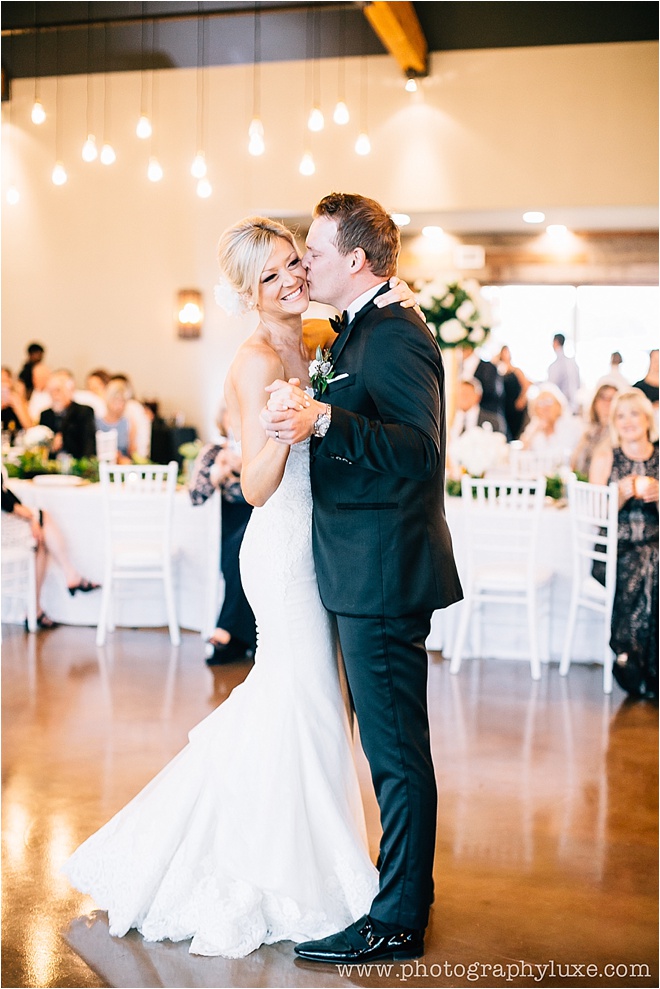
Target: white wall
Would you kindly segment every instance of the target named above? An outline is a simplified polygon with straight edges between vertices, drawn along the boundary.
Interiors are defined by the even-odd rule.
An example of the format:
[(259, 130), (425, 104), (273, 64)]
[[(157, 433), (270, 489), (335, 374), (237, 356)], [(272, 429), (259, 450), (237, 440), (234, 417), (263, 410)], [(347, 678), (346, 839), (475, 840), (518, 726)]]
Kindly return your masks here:
[[(374, 153), (362, 159), (352, 151), (358, 129), (361, 59), (346, 61), (347, 97), (353, 119), (345, 129), (330, 123), (311, 140), (318, 173), (303, 179), (296, 169), (309, 136), (305, 130), (305, 63), (265, 64), (262, 68), (262, 113), (268, 153), (258, 160), (247, 155), (251, 68), (243, 66), (208, 69), (207, 158), (215, 194), (208, 200), (198, 200), (188, 168), (195, 152), (195, 70), (168, 70), (157, 73), (156, 146), (166, 177), (156, 186), (145, 179), (149, 148), (133, 133), (140, 108), (140, 73), (123, 73), (109, 77), (109, 135), (118, 153), (116, 165), (84, 164), (79, 153), (85, 137), (85, 77), (66, 77), (60, 81), (62, 156), (70, 178), (58, 188), (49, 181), (55, 158), (55, 79), (41, 80), (41, 96), (50, 117), (40, 129), (29, 121), (35, 85), (30, 79), (13, 82), (11, 107), (3, 106), (3, 191), (13, 183), (21, 193), (19, 205), (2, 209), (2, 289), (3, 362), (18, 370), (28, 341), (44, 342), (49, 366), (69, 366), (80, 381), (94, 365), (130, 374), (140, 397), (158, 397), (166, 414), (180, 410), (207, 435), (211, 431), (228, 364), (248, 326), (226, 316), (214, 305), (215, 248), (222, 229), (247, 213), (264, 212), (277, 217), (308, 213), (315, 201), (332, 189), (364, 192), (394, 210), (469, 210), (517, 208), (541, 202), (548, 206), (648, 206), (657, 203), (657, 45), (650, 43), (453, 52), (433, 55), (431, 74), (417, 95), (405, 94), (399, 69), (387, 55), (368, 59), (368, 125)], [(207, 305), (202, 339), (179, 341), (174, 331), (174, 299), (178, 288), (201, 287)], [(337, 95), (337, 61), (322, 62), (322, 102), (328, 121)], [(92, 78), (94, 126), (99, 143), (102, 135), (102, 77)]]

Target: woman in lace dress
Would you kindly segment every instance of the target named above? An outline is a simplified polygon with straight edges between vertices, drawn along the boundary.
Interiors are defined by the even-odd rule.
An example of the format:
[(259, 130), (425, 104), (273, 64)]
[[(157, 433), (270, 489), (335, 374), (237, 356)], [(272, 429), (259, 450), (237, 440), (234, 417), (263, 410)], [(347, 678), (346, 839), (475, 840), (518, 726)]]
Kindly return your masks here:
[[(64, 867), (72, 883), (109, 913), (110, 934), (121, 935), (136, 927), (147, 940), (191, 940), (191, 953), (242, 957), (265, 943), (323, 937), (364, 915), (377, 889), (377, 873), (369, 857), (350, 728), (339, 677), (335, 630), (319, 598), (311, 546), (312, 504), (307, 443), (292, 447), (267, 439), (259, 420), (268, 385), (276, 378), (297, 378), (307, 386), (310, 356), (333, 335), (326, 321), (301, 322), (308, 305), (307, 280), (293, 236), (285, 227), (263, 218), (249, 218), (224, 232), (219, 249), (224, 299), (258, 311), (259, 324), (235, 355), (224, 389), (231, 421), (242, 448), (241, 482), (245, 497), (254, 507), (240, 550), (243, 585), (257, 620), (258, 638), (254, 668), (224, 703), (190, 732), (188, 745), (128, 805), (78, 849)], [(411, 296), (405, 284), (390, 294), (389, 302)]]
[(658, 443), (652, 404), (637, 388), (616, 395), (612, 404), (611, 425), (613, 447), (603, 446), (594, 456), (589, 477), (591, 483), (602, 484), (617, 481), (619, 489), (619, 510), (617, 580), (612, 619), (611, 647), (616, 655), (613, 672), (618, 684), (631, 695), (652, 698), (657, 697), (658, 685), (658, 543), (659, 527), (658, 504)]

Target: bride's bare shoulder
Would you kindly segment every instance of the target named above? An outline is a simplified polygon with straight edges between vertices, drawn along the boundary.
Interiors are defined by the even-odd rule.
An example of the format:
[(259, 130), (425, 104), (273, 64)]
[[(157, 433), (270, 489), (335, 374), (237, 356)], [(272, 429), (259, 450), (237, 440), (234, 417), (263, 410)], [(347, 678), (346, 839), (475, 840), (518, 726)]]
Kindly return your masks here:
[(257, 377), (270, 375), (270, 380), (282, 376), (284, 371), (281, 359), (272, 347), (257, 335), (253, 333), (239, 348), (233, 360), (229, 370), (229, 377), (235, 382), (244, 376)]

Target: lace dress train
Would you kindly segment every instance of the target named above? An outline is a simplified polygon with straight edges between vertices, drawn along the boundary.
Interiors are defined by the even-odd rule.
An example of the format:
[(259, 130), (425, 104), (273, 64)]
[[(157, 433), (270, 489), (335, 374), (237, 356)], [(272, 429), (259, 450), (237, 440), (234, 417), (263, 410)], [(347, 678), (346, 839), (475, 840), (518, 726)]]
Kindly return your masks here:
[(246, 593), (257, 618), (258, 641), (254, 668), (227, 700), (190, 732), (188, 745), (119, 813), (75, 851), (63, 870), (75, 887), (92, 896), (99, 908), (108, 911), (111, 934), (120, 936), (136, 927), (148, 941), (191, 939), (191, 953), (239, 958), (266, 943), (322, 937), (346, 926), (367, 911), (377, 890), (377, 873), (368, 856), (365, 825), (349, 727), (338, 674), (336, 643), (332, 622), (319, 600), (311, 549), (311, 506), (307, 443), (292, 448), (282, 484), (264, 507), (253, 511), (241, 551), (241, 570)]

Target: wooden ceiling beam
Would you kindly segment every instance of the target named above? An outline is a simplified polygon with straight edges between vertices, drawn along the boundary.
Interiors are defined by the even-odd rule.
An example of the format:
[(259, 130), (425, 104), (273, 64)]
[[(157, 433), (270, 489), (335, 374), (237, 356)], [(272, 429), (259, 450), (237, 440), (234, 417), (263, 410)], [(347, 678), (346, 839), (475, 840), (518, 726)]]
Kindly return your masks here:
[(373, 29), (387, 49), (397, 61), (406, 75), (423, 76), (428, 75), (428, 45), (412, 2), (379, 2), (375, 0), (365, 5), (364, 12)]

